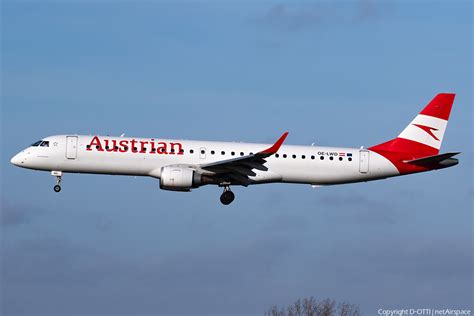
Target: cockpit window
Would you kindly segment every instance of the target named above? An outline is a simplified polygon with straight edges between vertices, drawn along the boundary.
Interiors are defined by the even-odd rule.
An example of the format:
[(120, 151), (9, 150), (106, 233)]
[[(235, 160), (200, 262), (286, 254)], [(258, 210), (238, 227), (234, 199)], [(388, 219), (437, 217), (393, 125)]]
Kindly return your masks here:
[(32, 144), (31, 146), (36, 147), (40, 145), (43, 141), (41, 140), (39, 141), (38, 141)]
[(49, 141), (43, 141), (40, 146), (43, 147), (49, 147)]

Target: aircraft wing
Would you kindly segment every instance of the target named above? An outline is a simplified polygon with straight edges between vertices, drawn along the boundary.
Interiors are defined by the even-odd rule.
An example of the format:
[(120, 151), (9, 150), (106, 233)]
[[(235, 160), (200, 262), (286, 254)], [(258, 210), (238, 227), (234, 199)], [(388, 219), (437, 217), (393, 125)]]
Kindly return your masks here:
[(199, 168), (203, 170), (212, 172), (222, 177), (245, 186), (249, 185), (251, 181), (248, 176), (254, 176), (257, 174), (252, 170), (255, 169), (265, 171), (269, 169), (263, 165), (266, 163), (265, 158), (269, 157), (277, 152), (285, 140), (289, 132), (285, 132), (272, 146), (262, 151), (253, 154), (206, 164), (199, 165)]

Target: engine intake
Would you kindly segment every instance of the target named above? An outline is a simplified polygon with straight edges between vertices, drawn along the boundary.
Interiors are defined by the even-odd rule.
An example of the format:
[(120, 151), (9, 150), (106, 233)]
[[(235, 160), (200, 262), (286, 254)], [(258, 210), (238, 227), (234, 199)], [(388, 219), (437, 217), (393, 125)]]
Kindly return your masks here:
[(178, 166), (165, 166), (161, 168), (160, 184), (160, 188), (164, 190), (179, 191), (189, 191), (193, 188), (196, 188), (200, 186), (202, 182), (202, 176), (194, 171), (194, 170), (189, 168)]

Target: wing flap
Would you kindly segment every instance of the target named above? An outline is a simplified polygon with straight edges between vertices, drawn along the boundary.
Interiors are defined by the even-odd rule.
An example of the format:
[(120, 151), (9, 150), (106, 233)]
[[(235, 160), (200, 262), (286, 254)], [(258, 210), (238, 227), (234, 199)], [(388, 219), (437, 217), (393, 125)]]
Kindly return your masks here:
[(251, 182), (251, 181), (248, 177), (241, 175), (237, 173), (229, 173), (228, 176), (232, 179), (236, 181), (245, 186), (248, 186)]
[(266, 162), (267, 161), (263, 161), (263, 163), (252, 162), (248, 161), (241, 161), (243, 162), (239, 162), (239, 164), (247, 167), (252, 169), (256, 169), (262, 171), (267, 171), (268, 169), (267, 167), (262, 164)]
[(241, 167), (237, 166), (231, 166), (227, 167), (231, 172), (235, 172), (246, 176), (255, 176), (256, 174), (255, 172), (248, 168)]

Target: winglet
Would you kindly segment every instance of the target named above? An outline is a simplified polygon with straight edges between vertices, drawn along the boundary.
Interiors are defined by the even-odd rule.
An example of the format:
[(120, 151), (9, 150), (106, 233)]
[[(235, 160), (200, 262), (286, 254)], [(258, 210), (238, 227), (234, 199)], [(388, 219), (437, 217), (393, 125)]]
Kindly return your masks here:
[(262, 154), (275, 154), (279, 149), (285, 140), (288, 134), (288, 132), (285, 132), (274, 144), (274, 145), (269, 148), (265, 150), (260, 152)]

